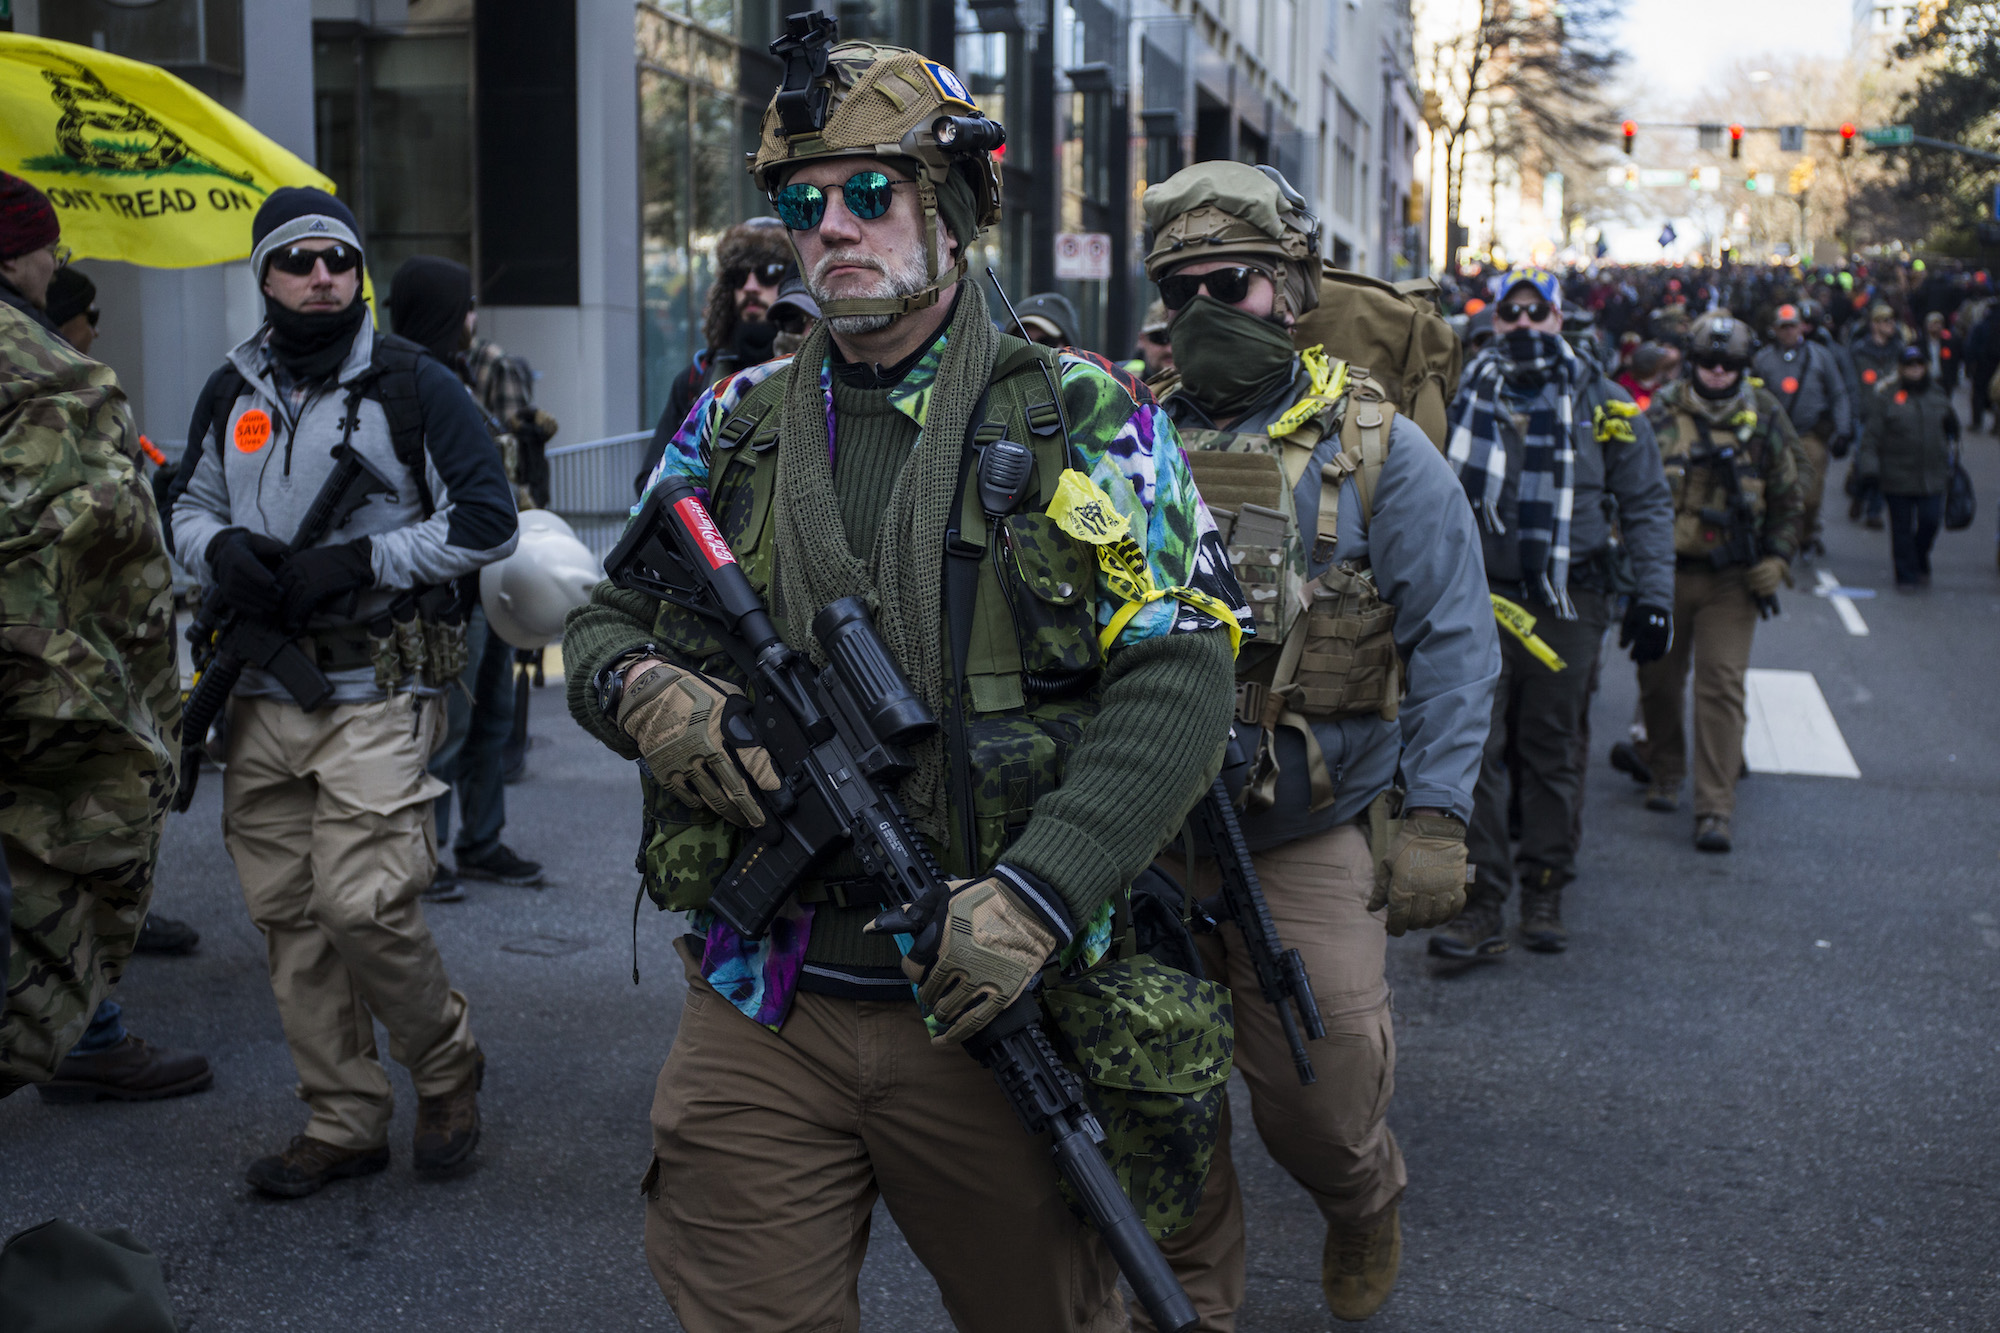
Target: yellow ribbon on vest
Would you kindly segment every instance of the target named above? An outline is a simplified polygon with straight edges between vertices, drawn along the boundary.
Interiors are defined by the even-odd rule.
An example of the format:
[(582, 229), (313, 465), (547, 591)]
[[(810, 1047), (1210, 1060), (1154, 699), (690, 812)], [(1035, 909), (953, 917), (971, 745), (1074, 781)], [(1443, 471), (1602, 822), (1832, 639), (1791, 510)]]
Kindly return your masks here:
[(1553, 672), (1560, 672), (1566, 668), (1566, 664), (1547, 643), (1533, 632), (1537, 619), (1519, 605), (1496, 594), (1490, 594), (1496, 620), (1501, 627), (1514, 635), (1535, 658)]
[(1300, 351), (1300, 358), (1310, 374), (1309, 391), (1281, 415), (1264, 433), (1273, 439), (1282, 438), (1292, 433), (1318, 413), (1335, 405), (1347, 386), (1350, 369), (1345, 361), (1330, 359), (1319, 345)]
[(1220, 620), (1229, 630), (1233, 657), (1240, 649), (1242, 630), (1232, 610), (1213, 597), (1186, 586), (1157, 588), (1141, 547), (1132, 534), (1130, 521), (1086, 474), (1070, 468), (1062, 473), (1046, 513), (1067, 534), (1094, 547), (1102, 573), (1112, 592), (1125, 601), (1100, 633), (1100, 647), (1106, 651), (1132, 617), (1145, 606), (1169, 597)]

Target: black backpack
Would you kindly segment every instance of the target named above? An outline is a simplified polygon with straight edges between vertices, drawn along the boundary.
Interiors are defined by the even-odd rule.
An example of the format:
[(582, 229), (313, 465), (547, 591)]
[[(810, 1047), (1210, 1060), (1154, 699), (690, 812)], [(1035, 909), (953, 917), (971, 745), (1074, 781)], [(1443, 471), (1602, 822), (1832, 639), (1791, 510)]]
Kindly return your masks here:
[[(428, 519), (434, 507), (427, 480), (422, 413), (416, 379), (419, 361), (430, 354), (422, 345), (393, 334), (375, 333), (368, 372), (348, 386), (350, 410), (361, 398), (378, 402), (383, 407), (395, 455), (416, 480), (423, 515)], [(222, 448), (220, 433), (226, 425), (230, 408), (248, 384), (233, 362), (226, 361), (208, 380), (198, 400), (183, 454), (160, 511), (167, 549), (172, 550), (171, 512), (196, 470), (204, 443), (213, 435), (216, 449)]]

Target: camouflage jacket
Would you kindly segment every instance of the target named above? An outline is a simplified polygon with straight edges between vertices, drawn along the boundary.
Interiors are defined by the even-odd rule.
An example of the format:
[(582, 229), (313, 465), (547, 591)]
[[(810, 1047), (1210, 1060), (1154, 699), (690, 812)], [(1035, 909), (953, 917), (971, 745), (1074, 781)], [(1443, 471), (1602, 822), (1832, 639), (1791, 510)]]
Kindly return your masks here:
[(166, 805), (175, 786), (174, 749), (180, 706), (171, 578), (153, 495), (138, 466), (138, 437), (116, 376), (8, 309), (0, 312), (0, 639), (0, 834), (55, 869), (141, 890), (149, 883)]
[(1648, 410), (1674, 505), (1674, 546), (1681, 559), (1711, 558), (1728, 541), (1727, 517), (1732, 505), (1726, 471), (1716, 465), (1719, 451), (1731, 451), (1736, 484), (1754, 516), (1756, 549), (1762, 554), (1794, 558), (1801, 543), (1805, 493), (1800, 474), (1801, 452), (1792, 423), (1775, 396), (1747, 380), (1736, 397), (1717, 403), (1702, 399), (1684, 379), (1660, 391)]

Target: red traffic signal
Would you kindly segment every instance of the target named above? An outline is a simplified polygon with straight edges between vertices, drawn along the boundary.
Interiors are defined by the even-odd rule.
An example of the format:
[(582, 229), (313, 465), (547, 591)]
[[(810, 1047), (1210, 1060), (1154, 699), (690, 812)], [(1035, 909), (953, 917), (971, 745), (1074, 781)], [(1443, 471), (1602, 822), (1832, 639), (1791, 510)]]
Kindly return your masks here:
[(1847, 158), (1852, 156), (1853, 142), (1857, 132), (1853, 123), (1843, 122), (1838, 129), (1841, 140), (1841, 157)]
[(1623, 147), (1624, 153), (1629, 156), (1633, 153), (1633, 148), (1637, 127), (1636, 122), (1628, 119), (1622, 123)]
[(1732, 159), (1740, 158), (1742, 141), (1744, 134), (1744, 127), (1739, 123), (1732, 123), (1728, 127), (1731, 142), (1730, 149), (1730, 155)]

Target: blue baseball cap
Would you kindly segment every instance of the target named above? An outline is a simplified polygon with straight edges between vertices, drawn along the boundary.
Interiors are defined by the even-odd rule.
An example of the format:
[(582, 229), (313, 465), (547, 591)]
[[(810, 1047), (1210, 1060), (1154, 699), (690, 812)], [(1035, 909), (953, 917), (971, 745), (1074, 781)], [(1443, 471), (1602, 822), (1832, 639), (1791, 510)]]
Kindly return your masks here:
[(1556, 309), (1560, 310), (1563, 304), (1561, 283), (1558, 277), (1549, 270), (1537, 267), (1518, 267), (1509, 271), (1494, 288), (1494, 300), (1499, 301), (1519, 285), (1529, 285)]

